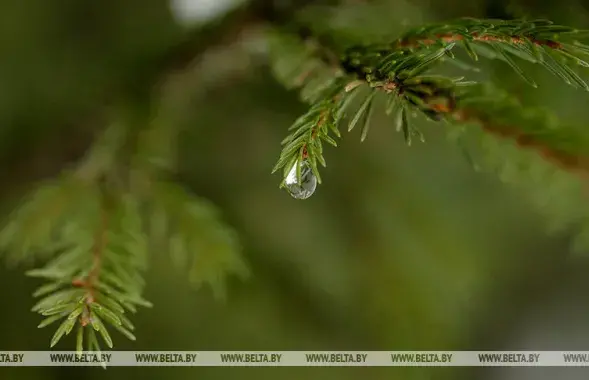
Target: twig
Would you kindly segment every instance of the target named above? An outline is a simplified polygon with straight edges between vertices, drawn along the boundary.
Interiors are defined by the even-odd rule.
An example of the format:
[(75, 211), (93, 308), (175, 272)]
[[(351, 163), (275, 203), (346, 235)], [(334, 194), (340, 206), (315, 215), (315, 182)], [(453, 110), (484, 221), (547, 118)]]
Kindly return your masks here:
[(477, 123), (487, 132), (498, 137), (513, 140), (516, 144), (522, 148), (536, 150), (544, 159), (555, 164), (565, 170), (589, 173), (589, 159), (576, 156), (567, 152), (561, 151), (545, 144), (540, 141), (533, 135), (524, 133), (513, 128), (507, 128), (496, 125), (473, 112), (466, 109), (452, 111), (452, 117), (458, 122), (473, 122)]
[(84, 310), (80, 316), (80, 322), (83, 327), (90, 323), (90, 310), (91, 306), (95, 301), (95, 292), (97, 283), (99, 280), (100, 273), (102, 266), (104, 252), (107, 244), (107, 240), (109, 224), (109, 214), (106, 203), (106, 198), (101, 203), (100, 218), (100, 222), (96, 230), (94, 237), (94, 242), (92, 250), (92, 266), (88, 274), (85, 279), (76, 279), (72, 281), (72, 285), (78, 287), (83, 287), (86, 291)]
[[(538, 46), (546, 46), (554, 49), (558, 49), (562, 47), (562, 44), (556, 41), (548, 40), (537, 40), (531, 37), (523, 36), (499, 36), (488, 34), (475, 32), (470, 34), (474, 41), (499, 42), (503, 42), (516, 45), (525, 43), (526, 38)], [(435, 38), (429, 37), (424, 38), (404, 39), (396, 42), (395, 45), (400, 48), (413, 48), (418, 47), (421, 45), (432, 45), (440, 41), (447, 43), (457, 42), (465, 40), (464, 35), (456, 34), (438, 34), (433, 37)]]
[(235, 40), (244, 30), (262, 23), (268, 23), (287, 28), (293, 28), (298, 32), (301, 27), (293, 22), (294, 15), (301, 9), (311, 4), (324, 4), (332, 5), (336, 4), (341, 0), (295, 0), (284, 2), (276, 0), (251, 0), (244, 5), (228, 13), (224, 17), (201, 28), (196, 29), (187, 35), (184, 41), (164, 52), (151, 66), (151, 70), (142, 78), (137, 78), (140, 83), (144, 83), (150, 86), (157, 86), (171, 73), (184, 69), (210, 49), (217, 46), (227, 44)]

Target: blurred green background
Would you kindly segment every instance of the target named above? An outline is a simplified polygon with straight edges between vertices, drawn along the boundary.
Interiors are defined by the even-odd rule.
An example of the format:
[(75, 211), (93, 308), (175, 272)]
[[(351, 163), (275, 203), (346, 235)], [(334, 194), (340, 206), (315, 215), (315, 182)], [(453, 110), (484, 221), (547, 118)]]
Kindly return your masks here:
[[(279, 177), (270, 175), (288, 127), (305, 108), (295, 91), (288, 91), (275, 80), (261, 57), (244, 44), (214, 54), (189, 74), (180, 89), (177, 110), (170, 122), (182, 128), (178, 176), (197, 194), (213, 201), (222, 210), (223, 218), (238, 231), (252, 275), (247, 282), (232, 280), (225, 304), (215, 301), (208, 290), (195, 292), (171, 265), (165, 251), (152, 256), (145, 297), (154, 303), (154, 309), (140, 311), (136, 317), (136, 343), (117, 336), (115, 349), (169, 350), (587, 350), (589, 346), (589, 260), (569, 255), (570, 235), (547, 236), (546, 222), (527, 201), (526, 195), (500, 183), (494, 175), (474, 172), (455, 145), (446, 140), (439, 124), (422, 123), (428, 143), (407, 147), (389, 119), (378, 114), (366, 142), (359, 144), (359, 133), (345, 134), (339, 148), (326, 151), (328, 166), (322, 173), (324, 183), (308, 201), (297, 201), (278, 189)], [(28, 0), (5, 0), (0, 3), (0, 191), (3, 211), (12, 206), (14, 197), (40, 179), (54, 175), (84, 152), (99, 121), (94, 111), (126, 95), (117, 92), (143, 62), (161, 54), (181, 39), (190, 20), (204, 24), (215, 1), (200, 1), (193, 16), (163, 0), (106, 0), (99, 2)], [(0, 379), (125, 378), (132, 374), (145, 379), (455, 379), (586, 379), (589, 372), (583, 369), (337, 368), (148, 368), (114, 369), (23, 368), (0, 370)], [(589, 6), (575, 0), (553, 2), (476, 0), (351, 1), (330, 21), (359, 34), (397, 35), (410, 25), (458, 17), (546, 17), (563, 24), (589, 29)], [(25, 277), (23, 268), (0, 268), (0, 350), (47, 350), (53, 329), (36, 330), (40, 318), (29, 310), (36, 281)], [(525, 67), (541, 86), (533, 90), (502, 63), (482, 62), (484, 75), (530, 104), (549, 107), (565, 121), (582, 124), (589, 118), (589, 95), (570, 88), (538, 67)], [(70, 349), (74, 339), (66, 338), (57, 348)]]

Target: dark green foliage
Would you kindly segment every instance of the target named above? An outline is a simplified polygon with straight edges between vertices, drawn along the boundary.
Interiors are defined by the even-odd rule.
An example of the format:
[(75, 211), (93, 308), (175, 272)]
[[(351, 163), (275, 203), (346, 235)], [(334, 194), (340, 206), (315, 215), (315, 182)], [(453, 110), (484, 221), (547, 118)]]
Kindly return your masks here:
[[(349, 109), (353, 94), (362, 93), (358, 110), (351, 113), (348, 131), (361, 124), (361, 141), (366, 138), (375, 97), (378, 92), (388, 96), (386, 113), (395, 115), (397, 129), (402, 131), (409, 145), (415, 136), (424, 142), (423, 134), (411, 125), (408, 114), (417, 111), (433, 121), (459, 122), (462, 105), (478, 109), (481, 117), (499, 116), (498, 123), (509, 122), (511, 114), (497, 111), (509, 105), (509, 101), (483, 99), (462, 89), (477, 83), (459, 78), (453, 78), (432, 74), (435, 65), (444, 62), (458, 63), (459, 67), (472, 70), (471, 66), (457, 60), (451, 51), (458, 46), (462, 46), (474, 61), (482, 57), (503, 60), (530, 85), (537, 85), (518, 65), (516, 60), (521, 59), (540, 64), (569, 84), (587, 90), (588, 86), (575, 71), (575, 67), (589, 65), (580, 57), (589, 53), (589, 48), (576, 39), (586, 36), (586, 32), (553, 24), (545, 20), (488, 20), (462, 19), (452, 22), (413, 29), (391, 42), (348, 47), (326, 44), (310, 49), (299, 43), (291, 36), (274, 36), (274, 52), (277, 57), (275, 68), (278, 77), (290, 85), (300, 85), (304, 100), (312, 104), (308, 113), (302, 116), (290, 129), (295, 131), (283, 141), (283, 150), (274, 171), (284, 168), (284, 177), (298, 158), (307, 157), (318, 177), (317, 162), (325, 163), (320, 140), (330, 130), (337, 131), (339, 123)], [(556, 130), (536, 140), (548, 145), (577, 144), (582, 147), (585, 139), (573, 131)], [(324, 56), (340, 56), (336, 67), (327, 64)], [(517, 124), (517, 120), (512, 119), (510, 124)], [(325, 41), (318, 36), (317, 41)]]
[[(78, 215), (78, 219), (70, 219), (67, 227), (57, 231), (62, 233), (56, 238), (69, 242), (69, 248), (59, 253), (42, 268), (29, 271), (28, 276), (43, 278), (50, 282), (37, 290), (35, 297), (45, 296), (31, 309), (47, 317), (38, 327), (44, 327), (63, 318), (51, 341), (52, 348), (65, 335), (69, 334), (79, 321), (81, 328), (90, 326), (100, 334), (107, 346), (112, 347), (114, 342), (104, 322), (134, 341), (133, 326), (123, 314), (136, 312), (136, 306), (152, 306), (140, 296), (144, 285), (141, 272), (146, 266), (147, 243), (143, 233), (139, 205), (133, 197), (123, 195), (106, 210), (100, 208), (100, 197), (87, 205), (86, 213)], [(80, 348), (83, 343), (83, 332), (77, 332), (77, 344)], [(93, 229), (87, 228), (95, 224)]]
[(588, 52), (587, 46), (577, 40), (586, 37), (588, 32), (558, 25), (546, 20), (480, 20), (467, 18), (446, 23), (417, 28), (409, 31), (391, 43), (345, 48), (342, 63), (348, 71), (357, 73), (368, 80), (375, 77), (384, 80), (392, 76), (403, 76), (402, 71), (409, 69), (418, 70), (432, 61), (442, 58), (456, 59), (451, 55), (443, 55), (441, 50), (433, 53), (422, 53), (426, 50), (444, 48), (451, 49), (455, 46), (461, 46), (476, 61), (481, 56), (486, 58), (503, 60), (534, 87), (536, 83), (519, 67), (513, 57), (540, 64), (563, 79), (566, 83), (587, 89), (586, 85), (570, 66), (589, 66), (581, 57)]
[(145, 284), (143, 276), (155, 240), (168, 242), (163, 248), (181, 269), (189, 271), (190, 281), (197, 286), (208, 282), (218, 296), (224, 295), (224, 278), (231, 274), (245, 275), (247, 271), (238, 253), (239, 249), (233, 232), (219, 222), (215, 208), (206, 201), (193, 196), (176, 184), (162, 180), (163, 173), (157, 168), (170, 161), (169, 153), (154, 148), (153, 136), (162, 136), (161, 125), (146, 129), (133, 159), (125, 161), (129, 154), (123, 150), (127, 127), (117, 123), (107, 130), (77, 167), (46, 183), (41, 183), (14, 213), (0, 236), (0, 243), (12, 262), (30, 261), (35, 258), (48, 259), (44, 266), (26, 272), (30, 276), (46, 280), (33, 294), (39, 299), (31, 310), (45, 317), (37, 327), (41, 328), (58, 323), (50, 343), (51, 348), (76, 328), (76, 349), (100, 351), (99, 337), (111, 349), (116, 338), (111, 332), (116, 331), (128, 339), (135, 340), (135, 328), (128, 315), (137, 312), (138, 307), (152, 307), (151, 303), (142, 297)]
[[(573, 226), (580, 230), (574, 249), (580, 251), (589, 247), (589, 215), (585, 211), (588, 165), (585, 152), (589, 144), (589, 135), (584, 128), (562, 125), (547, 111), (528, 109), (490, 84), (479, 84), (459, 78), (436, 75), (433, 70), (440, 62), (451, 62), (468, 71), (479, 70), (456, 58), (451, 51), (460, 45), (475, 62), (482, 57), (502, 60), (531, 85), (536, 86), (535, 81), (522, 70), (516, 61), (523, 60), (539, 64), (568, 84), (587, 91), (589, 87), (577, 72), (577, 68), (589, 66), (581, 57), (589, 55), (589, 47), (576, 40), (587, 36), (586, 32), (553, 24), (545, 20), (484, 20), (464, 19), (453, 22), (414, 29), (395, 40), (382, 44), (342, 47), (327, 45), (321, 47), (340, 57), (338, 67), (326, 65), (317, 75), (313, 70), (304, 73), (304, 78), (317, 77), (330, 84), (318, 92), (310, 91), (305, 81), (299, 82), (312, 108), (291, 127), (292, 134), (285, 139), (281, 156), (274, 170), (284, 168), (284, 175), (298, 158), (305, 154), (317, 173), (316, 162), (325, 163), (322, 149), (307, 149), (318, 144), (314, 131), (324, 134), (329, 130), (337, 131), (341, 120), (349, 113), (349, 130), (362, 126), (361, 141), (366, 138), (373, 101), (379, 95), (387, 97), (385, 112), (393, 116), (396, 129), (402, 132), (408, 145), (416, 138), (424, 142), (424, 136), (410, 122), (410, 114), (418, 113), (435, 122), (443, 122), (470, 163), (479, 170), (479, 163), (498, 172), (501, 179), (525, 189), (532, 199), (551, 219), (551, 231)], [(301, 62), (319, 61), (316, 51), (292, 44), (275, 44), (276, 53), (305, 68)], [(464, 141), (476, 142), (485, 157), (473, 159)], [(295, 76), (286, 75), (279, 59), (276, 67), (279, 77), (287, 81)], [(357, 104), (354, 109), (350, 101), (356, 95)]]
[(539, 211), (547, 216), (550, 232), (556, 232), (571, 229), (578, 231), (573, 246), (573, 251), (577, 253), (586, 252), (589, 245), (589, 214), (586, 207), (589, 184), (587, 177), (589, 164), (583, 151), (589, 137), (583, 128), (559, 123), (556, 118), (545, 110), (524, 108), (514, 99), (507, 94), (488, 84), (470, 88), (457, 100), (461, 108), (469, 110), (470, 116), (464, 126), (449, 124), (452, 137), (459, 140), (467, 138), (479, 148), (480, 158), (476, 160), (493, 171), (504, 181), (524, 190), (531, 202), (537, 206)]
[[(582, 129), (561, 125), (545, 113), (527, 110), (493, 87), (434, 73), (438, 63), (449, 63), (468, 72), (477, 71), (476, 63), (481, 57), (501, 60), (532, 86), (536, 83), (519, 64), (523, 60), (541, 65), (564, 82), (582, 90), (589, 88), (576, 69), (589, 66), (582, 58), (589, 54), (589, 47), (576, 40), (587, 33), (541, 20), (461, 20), (413, 29), (398, 38), (381, 43), (339, 47), (323, 36), (292, 34), (283, 31), (272, 34), (272, 61), (276, 74), (289, 88), (299, 88), (301, 100), (310, 104), (309, 110), (295, 121), (282, 144), (282, 152), (273, 171), (282, 171), (284, 179), (296, 164), (297, 180), (301, 181), (301, 162), (307, 162), (321, 184), (319, 165), (326, 166), (324, 143), (336, 146), (342, 122), (364, 142), (370, 131), (371, 119), (383, 100), (395, 128), (402, 133), (407, 144), (426, 139), (410, 119), (416, 114), (448, 127), (462, 150), (464, 140), (477, 141), (489, 156), (478, 160), (496, 169), (501, 178), (527, 188), (535, 201), (551, 215), (555, 229), (574, 225), (580, 228), (578, 247), (589, 247), (589, 216), (580, 205), (585, 191), (579, 173), (589, 170), (589, 164), (583, 156), (589, 137)], [(180, 269), (187, 272), (193, 285), (211, 284), (215, 295), (224, 296), (227, 275), (247, 276), (235, 233), (223, 224), (215, 207), (168, 178), (173, 165), (174, 136), (178, 131), (162, 124), (176, 109), (176, 96), (152, 115), (130, 116), (126, 112), (114, 113), (113, 122), (77, 165), (57, 177), (38, 185), (11, 216), (0, 236), (0, 246), (11, 263), (35, 263), (39, 268), (30, 270), (27, 275), (45, 280), (33, 295), (38, 299), (32, 310), (43, 317), (38, 326), (56, 328), (50, 342), (51, 348), (69, 334), (75, 335), (76, 349), (99, 351), (103, 343), (112, 348), (118, 333), (134, 341), (135, 328), (129, 317), (140, 307), (152, 306), (142, 295), (145, 284), (143, 278), (151, 253), (166, 252)], [(461, 47), (473, 61), (467, 63), (454, 56), (454, 50)]]

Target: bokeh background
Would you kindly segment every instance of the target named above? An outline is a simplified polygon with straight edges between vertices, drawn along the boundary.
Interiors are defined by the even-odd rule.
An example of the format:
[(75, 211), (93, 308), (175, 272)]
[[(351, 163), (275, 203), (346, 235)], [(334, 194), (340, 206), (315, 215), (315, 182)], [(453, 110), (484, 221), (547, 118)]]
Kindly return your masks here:
[[(328, 168), (323, 171), (324, 184), (306, 201), (294, 200), (278, 188), (280, 177), (269, 175), (288, 127), (305, 108), (295, 91), (288, 91), (272, 77), (255, 31), (250, 40), (217, 49), (185, 76), (176, 93), (178, 107), (170, 122), (181, 128), (178, 171), (180, 179), (198, 195), (211, 199), (222, 211), (223, 219), (237, 230), (252, 275), (246, 282), (231, 280), (226, 302), (217, 302), (208, 290), (194, 291), (171, 264), (166, 251), (152, 256), (145, 295), (155, 306), (136, 315), (136, 343), (117, 336), (116, 349), (173, 350), (588, 350), (589, 346), (589, 260), (569, 253), (571, 235), (548, 236), (545, 220), (518, 190), (503, 184), (492, 174), (476, 173), (455, 145), (447, 140), (439, 124), (422, 123), (428, 142), (407, 147), (389, 119), (378, 114), (366, 141), (360, 145), (359, 133), (345, 134), (338, 149), (327, 149)], [(108, 100), (124, 96), (116, 92), (136, 67), (177, 43), (187, 31), (200, 27), (232, 6), (229, 1), (107, 0), (99, 2), (28, 0), (5, 0), (0, 3), (0, 195), (2, 210), (10, 210), (16, 196), (40, 179), (52, 176), (84, 152), (101, 120), (89, 117)], [(501, 379), (586, 379), (589, 370), (568, 368), (469, 368), (275, 368), (147, 368), (113, 369), (20, 368), (0, 370), (0, 379), (125, 378), (136, 375), (143, 379)], [(329, 21), (354, 33), (395, 36), (411, 25), (463, 16), (504, 18), (525, 16), (549, 18), (559, 23), (589, 29), (589, 6), (578, 0), (561, 0), (557, 2), (478, 0), (385, 0), (377, 1), (351, 1)], [(54, 330), (38, 330), (39, 316), (29, 311), (37, 282), (24, 276), (24, 269), (1, 266), (0, 277), (0, 350), (45, 350)], [(548, 107), (567, 122), (584, 124), (589, 117), (589, 95), (570, 88), (540, 68), (525, 66), (539, 84), (539, 89), (530, 88), (502, 63), (482, 62), (483, 75), (530, 104)], [(58, 347), (69, 349), (74, 340), (67, 338)]]

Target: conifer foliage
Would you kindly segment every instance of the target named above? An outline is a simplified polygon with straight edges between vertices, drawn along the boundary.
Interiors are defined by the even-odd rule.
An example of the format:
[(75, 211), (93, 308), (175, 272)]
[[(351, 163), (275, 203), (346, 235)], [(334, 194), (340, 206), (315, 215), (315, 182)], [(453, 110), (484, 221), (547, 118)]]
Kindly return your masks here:
[(58, 178), (39, 184), (10, 217), (0, 237), (0, 243), (12, 263), (31, 262), (36, 257), (47, 262), (41, 267), (27, 271), (27, 275), (46, 281), (32, 294), (38, 300), (31, 310), (44, 317), (38, 327), (58, 325), (50, 341), (51, 348), (76, 328), (76, 351), (101, 351), (100, 339), (111, 349), (114, 339), (110, 332), (116, 331), (131, 340), (135, 340), (134, 327), (129, 315), (137, 312), (137, 307), (152, 307), (151, 303), (141, 296), (145, 283), (143, 277), (150, 254), (156, 254), (154, 247), (167, 253), (180, 270), (188, 270), (189, 279), (197, 287), (204, 283), (211, 285), (217, 296), (224, 296), (224, 278), (232, 274), (243, 276), (248, 273), (239, 255), (239, 248), (233, 231), (221, 222), (217, 211), (210, 203), (189, 193), (178, 184), (165, 179), (165, 166), (170, 157), (162, 148), (162, 127), (156, 122), (154, 127), (146, 128), (138, 139), (137, 150), (129, 157), (124, 148), (130, 129), (119, 123), (110, 126), (78, 166), (66, 171)]
[[(275, 41), (277, 61), (276, 71), (283, 80), (302, 87), (302, 99), (312, 104), (311, 108), (291, 126), (292, 133), (283, 140), (284, 149), (273, 171), (285, 168), (285, 174), (296, 164), (308, 160), (320, 183), (317, 163), (325, 165), (322, 146), (323, 141), (336, 146), (336, 142), (330, 135), (340, 137), (338, 126), (347, 113), (351, 113), (347, 129), (361, 128), (361, 141), (367, 137), (375, 97), (379, 92), (387, 95), (386, 113), (394, 115), (398, 129), (402, 130), (408, 145), (415, 136), (423, 140), (422, 134), (410, 124), (408, 114), (417, 112), (434, 121), (444, 120), (455, 123), (487, 120), (491, 113), (483, 110), (493, 106), (500, 108), (504, 98), (490, 106), (489, 99), (480, 99), (480, 89), (475, 82), (433, 74), (436, 64), (447, 62), (463, 67), (467, 65), (454, 55), (453, 50), (461, 46), (475, 62), (481, 57), (502, 60), (530, 84), (536, 88), (536, 83), (518, 65), (516, 60), (521, 59), (540, 64), (568, 84), (589, 91), (588, 86), (576, 71), (577, 67), (589, 67), (582, 57), (589, 54), (589, 47), (579, 42), (579, 38), (586, 36), (586, 32), (553, 24), (546, 20), (517, 20), (511, 21), (464, 19), (448, 23), (417, 28), (408, 32), (391, 43), (344, 47), (335, 46), (321, 37), (315, 38), (313, 48), (309, 48), (292, 37), (286, 44), (286, 37), (278, 36)], [(567, 161), (561, 155), (578, 153), (546, 136), (542, 128), (519, 130), (520, 126), (513, 126), (513, 133), (530, 145), (542, 143), (545, 149), (553, 151), (555, 160)], [(353, 108), (349, 106), (356, 97), (361, 98), (360, 106)], [(304, 39), (313, 40), (312, 34)], [(330, 61), (327, 57), (339, 57)]]
[[(546, 20), (481, 20), (468, 18), (414, 29), (387, 43), (348, 46), (336, 43), (329, 36), (312, 34), (307, 27), (300, 27), (298, 34), (278, 32), (273, 40), (274, 72), (290, 88), (300, 88), (302, 100), (311, 104), (309, 110), (297, 119), (290, 128), (291, 133), (282, 141), (283, 149), (273, 171), (282, 170), (284, 179), (281, 183), (296, 199), (304, 168), (310, 167), (320, 184), (319, 165), (326, 167), (323, 142), (337, 147), (337, 138), (341, 137), (340, 125), (347, 125), (348, 132), (359, 127), (361, 142), (367, 137), (373, 112), (381, 111), (393, 116), (393, 123), (409, 146), (415, 139), (425, 141), (424, 135), (412, 122), (412, 117), (420, 115), (431, 121), (444, 125), (448, 133), (475, 167), (493, 170), (504, 180), (526, 190), (530, 199), (548, 216), (551, 230), (556, 231), (572, 227), (579, 231), (574, 246), (574, 251), (586, 251), (589, 247), (589, 213), (586, 208), (589, 165), (585, 152), (589, 142), (589, 135), (584, 128), (561, 123), (548, 111), (527, 108), (491, 83), (481, 83), (437, 74), (435, 70), (443, 64), (450, 64), (470, 72), (481, 58), (501, 60), (531, 86), (537, 86), (534, 80), (517, 63), (523, 60), (540, 65), (569, 85), (586, 92), (589, 88), (582, 78), (582, 69), (589, 67), (585, 59), (589, 54), (589, 47), (581, 42), (588, 32), (556, 24)], [(461, 47), (471, 62), (462, 60), (455, 52)], [(466, 143), (482, 152), (475, 159)], [(385, 106), (378, 107), (378, 97), (385, 99)]]
[[(589, 144), (589, 134), (581, 129), (561, 124), (544, 112), (528, 110), (493, 86), (434, 73), (441, 62), (468, 69), (481, 58), (501, 60), (534, 87), (536, 82), (518, 65), (521, 60), (539, 64), (571, 86), (589, 91), (578, 69), (589, 67), (583, 58), (589, 55), (589, 47), (579, 41), (588, 33), (542, 20), (488, 20), (466, 19), (420, 27), (388, 41), (373, 44), (349, 45), (338, 43), (326, 33), (315, 34), (310, 26), (287, 19), (288, 12), (270, 12), (256, 0), (251, 8), (265, 15), (256, 21), (270, 21), (275, 28), (267, 33), (271, 42), (270, 59), (277, 77), (288, 87), (300, 89), (301, 98), (311, 106), (291, 127), (273, 171), (283, 171), (283, 184), (296, 198), (307, 198), (322, 180), (318, 166), (326, 166), (324, 142), (335, 147), (344, 121), (348, 131), (359, 129), (361, 142), (367, 138), (373, 113), (381, 111), (393, 116), (395, 126), (409, 143), (426, 140), (411, 120), (416, 114), (446, 126), (455, 141), (472, 140), (486, 153), (479, 158), (505, 179), (527, 188), (534, 200), (549, 212), (554, 229), (575, 224), (580, 228), (579, 247), (589, 247), (589, 212), (578, 206), (585, 195), (582, 180), (589, 166), (584, 150)], [(115, 331), (134, 341), (136, 332), (129, 316), (142, 307), (152, 307), (143, 297), (144, 275), (150, 255), (165, 252), (183, 270), (187, 270), (194, 285), (210, 284), (218, 295), (223, 295), (225, 278), (230, 275), (244, 277), (247, 273), (235, 234), (208, 201), (200, 199), (169, 178), (169, 169), (173, 168), (172, 150), (164, 142), (176, 131), (150, 116), (140, 119), (147, 123), (138, 127), (136, 120), (117, 115), (81, 161), (56, 178), (39, 183), (10, 216), (0, 236), (0, 247), (10, 262), (34, 264), (28, 275), (45, 281), (33, 295), (38, 299), (32, 310), (43, 317), (38, 327), (57, 326), (50, 342), (51, 347), (75, 330), (77, 351), (100, 350), (102, 342), (112, 349)], [(188, 56), (186, 49), (196, 45), (188, 42), (177, 55), (161, 60), (176, 66)], [(473, 62), (465, 62), (454, 53), (461, 48)], [(199, 36), (196, 50), (201, 54), (203, 44)], [(252, 17), (232, 17), (249, 21)]]

